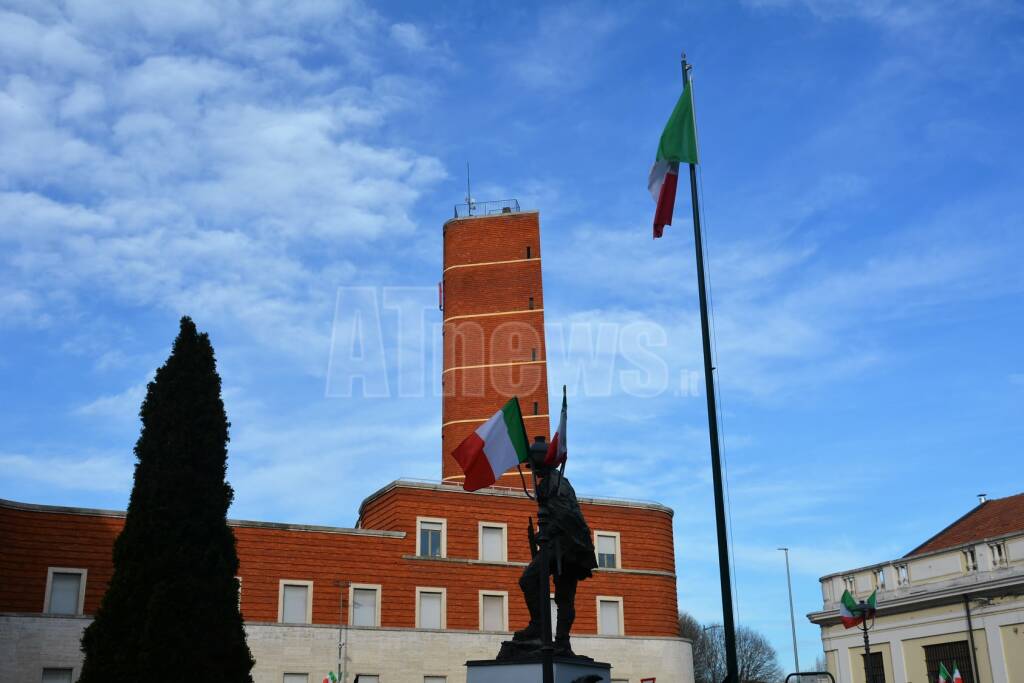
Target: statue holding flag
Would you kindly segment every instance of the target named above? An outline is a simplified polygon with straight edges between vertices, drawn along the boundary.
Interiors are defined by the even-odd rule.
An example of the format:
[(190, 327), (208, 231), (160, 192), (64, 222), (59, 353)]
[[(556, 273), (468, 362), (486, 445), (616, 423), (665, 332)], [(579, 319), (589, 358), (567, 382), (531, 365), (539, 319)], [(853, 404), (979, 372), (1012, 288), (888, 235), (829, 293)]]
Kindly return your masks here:
[[(597, 564), (591, 532), (584, 518), (572, 486), (564, 474), (567, 452), (566, 438), (567, 408), (566, 390), (563, 386), (563, 400), (559, 426), (548, 445), (542, 436), (528, 447), (517, 398), (513, 398), (504, 407), (453, 451), (453, 456), (467, 474), (463, 485), (466, 490), (475, 490), (491, 484), (510, 466), (525, 464), (531, 470), (534, 483), (533, 494), (538, 506), (537, 529), (531, 519), (528, 531), (532, 560), (524, 570), (519, 581), (530, 616), (529, 625), (515, 632), (513, 640), (503, 643), (498, 660), (532, 657), (539, 655), (574, 656), (570, 644), (570, 631), (575, 619), (575, 598), (578, 582), (590, 578)], [(557, 625), (550, 624), (549, 593), (552, 576), (554, 581)], [(554, 644), (551, 648), (551, 631), (554, 630)]]

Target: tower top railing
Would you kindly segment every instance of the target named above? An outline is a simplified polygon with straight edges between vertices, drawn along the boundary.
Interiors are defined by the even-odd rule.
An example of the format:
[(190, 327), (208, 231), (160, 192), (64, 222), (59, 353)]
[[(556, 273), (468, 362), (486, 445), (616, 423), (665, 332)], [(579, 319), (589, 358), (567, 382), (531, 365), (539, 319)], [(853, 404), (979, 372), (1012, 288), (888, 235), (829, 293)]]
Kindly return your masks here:
[(471, 201), (467, 203), (457, 204), (454, 207), (454, 218), (462, 218), (474, 216), (484, 216), (507, 213), (514, 213), (520, 211), (520, 206), (517, 199), (504, 199), (502, 200), (489, 201), (481, 202)]

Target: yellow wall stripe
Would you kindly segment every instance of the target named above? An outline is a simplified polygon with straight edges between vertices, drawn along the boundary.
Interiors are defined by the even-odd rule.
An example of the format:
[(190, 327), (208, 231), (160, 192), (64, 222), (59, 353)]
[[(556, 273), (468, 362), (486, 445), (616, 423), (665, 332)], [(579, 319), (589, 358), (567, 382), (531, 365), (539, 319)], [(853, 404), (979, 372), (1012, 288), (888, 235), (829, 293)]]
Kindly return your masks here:
[[(491, 418), (470, 419), (454, 420), (443, 423), (442, 428), (452, 424), (468, 423), (472, 423), (476, 422), (481, 423), (485, 422)], [(549, 414), (542, 414), (538, 415), (522, 415), (523, 419), (540, 418), (549, 417)]]
[(445, 369), (442, 374), (458, 370), (475, 369), (495, 367), (517, 366), (521, 365), (538, 364), (542, 364), (546, 363), (546, 360), (533, 360), (529, 361), (511, 362), (460, 366)]
[(470, 314), (454, 316), (444, 319), (444, 324), (453, 320), (497, 316), (513, 315), (527, 313), (541, 313), (545, 310), (542, 308), (536, 308), (534, 309), (530, 309), (509, 311), (490, 313)]
[(526, 258), (486, 262), (482, 262), (462, 264), (457, 264), (449, 266), (443, 270), (443, 274), (454, 269), (482, 266), (500, 265), (505, 264), (528, 262), (533, 261), (540, 262), (539, 258), (534, 257), (528, 259)]

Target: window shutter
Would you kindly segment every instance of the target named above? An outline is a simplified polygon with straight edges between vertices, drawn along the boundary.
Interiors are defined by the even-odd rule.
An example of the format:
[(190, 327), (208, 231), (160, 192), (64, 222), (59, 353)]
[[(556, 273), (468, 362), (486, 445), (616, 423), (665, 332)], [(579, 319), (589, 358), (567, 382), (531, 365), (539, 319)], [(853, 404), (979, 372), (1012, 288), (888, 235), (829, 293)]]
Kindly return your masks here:
[(421, 628), (439, 629), (442, 628), (442, 594), (435, 592), (420, 592), (420, 607), (419, 611)]
[(608, 601), (602, 600), (600, 604), (600, 635), (621, 635), (621, 630), (619, 622), (619, 603), (616, 601)]
[(485, 527), (482, 527), (482, 560), (488, 561), (499, 562), (504, 560), (503, 544), (504, 540), (504, 536), (503, 529), (498, 527)]
[(483, 598), (483, 630), (490, 631), (500, 631), (505, 630), (504, 617), (504, 598), (501, 596), (484, 595)]
[(354, 589), (353, 594), (353, 625), (358, 626), (377, 626), (376, 620), (377, 608), (377, 591), (374, 589)]
[(51, 583), (50, 614), (66, 614), (71, 615), (78, 614), (78, 602), (81, 584), (81, 574), (75, 573), (54, 572), (52, 576)]
[(304, 585), (289, 585), (284, 585), (282, 619), (283, 623), (294, 623), (296, 624), (307, 623), (307, 611), (308, 587)]

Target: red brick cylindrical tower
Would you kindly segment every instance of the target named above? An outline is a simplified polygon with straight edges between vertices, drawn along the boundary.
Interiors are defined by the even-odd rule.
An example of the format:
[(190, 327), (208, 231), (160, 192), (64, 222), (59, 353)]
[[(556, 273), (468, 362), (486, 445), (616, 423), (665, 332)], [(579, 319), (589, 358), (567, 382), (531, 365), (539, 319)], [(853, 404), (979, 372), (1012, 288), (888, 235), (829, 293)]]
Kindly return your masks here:
[[(446, 222), (443, 229), (444, 252), (442, 289), (444, 362), (442, 380), (442, 481), (461, 484), (464, 475), (450, 454), (463, 440), (513, 396), (519, 397), (528, 437), (549, 436), (548, 398), (540, 246), (539, 212), (506, 209), (502, 213), (454, 218)], [(496, 486), (520, 487), (519, 475), (513, 470), (497, 481)]]

